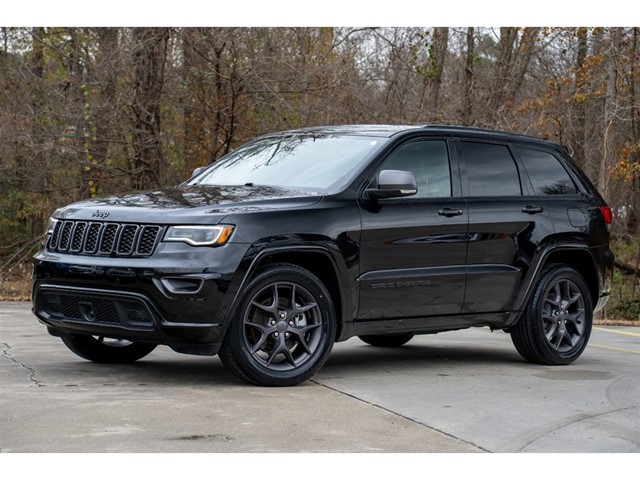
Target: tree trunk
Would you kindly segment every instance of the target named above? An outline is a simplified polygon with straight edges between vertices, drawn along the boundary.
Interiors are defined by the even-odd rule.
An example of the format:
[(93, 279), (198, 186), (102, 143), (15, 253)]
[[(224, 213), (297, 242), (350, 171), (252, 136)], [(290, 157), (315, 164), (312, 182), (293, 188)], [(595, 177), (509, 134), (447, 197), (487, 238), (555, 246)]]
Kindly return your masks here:
[(498, 56), (495, 63), (493, 76), (493, 80), (488, 103), (488, 112), (486, 112), (486, 117), (491, 125), (496, 125), (500, 116), (500, 111), (504, 103), (510, 79), (510, 71), (512, 67), (512, 60), (513, 52), (518, 33), (518, 29), (513, 27), (501, 27), (498, 48)]
[(88, 153), (88, 162), (94, 166), (86, 174), (86, 182), (88, 186), (90, 198), (100, 195), (101, 182), (108, 162), (110, 146), (116, 135), (117, 112), (116, 101), (117, 79), (119, 70), (118, 29), (114, 28), (98, 28), (98, 49), (95, 70), (92, 74), (96, 77), (91, 79), (91, 83), (97, 85), (98, 90), (95, 94), (100, 101), (94, 103), (91, 127), (92, 139)]
[(466, 37), (466, 53), (463, 88), (464, 93), (461, 120), (461, 125), (472, 125), (473, 93), (474, 69), (474, 53), (475, 49), (474, 32), (474, 27), (468, 27)]
[(518, 43), (518, 28), (510, 27), (502, 27), (500, 30), (499, 51), (494, 71), (493, 85), (490, 93), (488, 117), (492, 126), (498, 125), (505, 106), (511, 107), (522, 85), (532, 57), (540, 28), (525, 28), (520, 36), (520, 40)]
[(434, 28), (433, 39), (433, 43), (430, 49), (430, 66), (427, 77), (430, 86), (429, 105), (429, 118), (437, 122), (441, 119), (440, 105), (441, 87), (443, 76), (443, 72), (447, 53), (449, 29), (445, 27)]
[[(45, 187), (45, 181), (42, 166), (46, 164), (46, 160), (42, 145), (43, 141), (43, 137), (39, 121), (42, 112), (43, 98), (43, 89), (45, 65), (44, 50), (44, 45), (43, 41), (46, 33), (45, 29), (41, 27), (32, 28), (31, 34), (32, 38), (32, 49), (33, 53), (31, 67), (31, 71), (33, 78), (33, 87), (31, 90), (31, 100), (32, 108), (35, 113), (35, 117), (31, 125), (32, 138), (34, 146), (33, 156), (27, 160), (28, 164), (25, 171), (28, 176), (28, 191), (33, 193), (39, 196), (44, 195)], [(42, 234), (44, 227), (44, 216), (41, 214), (32, 216), (31, 229), (34, 237)]]
[(575, 120), (575, 128), (573, 145), (574, 157), (577, 162), (582, 168), (586, 168), (586, 144), (587, 140), (586, 123), (586, 97), (584, 97), (586, 88), (585, 81), (585, 61), (587, 54), (587, 48), (588, 30), (585, 28), (579, 28), (576, 32), (578, 39), (578, 45), (576, 61), (574, 68), (575, 73), (574, 90)]
[(604, 122), (603, 153), (598, 180), (598, 187), (604, 198), (608, 200), (608, 181), (610, 168), (614, 165), (616, 153), (615, 132), (615, 127), (617, 111), (617, 86), (619, 70), (617, 64), (620, 45), (622, 37), (622, 28), (610, 28), (608, 51), (606, 62), (607, 82), (604, 106)]
[(208, 46), (204, 40), (206, 33), (203, 28), (184, 28), (181, 34), (184, 60), (182, 74), (186, 92), (183, 99), (184, 105), (184, 115), (183, 119), (184, 131), (184, 147), (183, 151), (185, 167), (185, 175), (190, 175), (195, 168), (202, 166), (210, 161), (207, 135), (205, 127), (207, 120), (205, 114), (205, 105), (214, 99), (203, 98), (207, 93), (204, 83), (205, 70), (207, 66), (206, 58), (209, 53)]
[(640, 61), (640, 28), (634, 26), (633, 31), (632, 49), (631, 54), (629, 88), (630, 89), (631, 117), (632, 140), (634, 144), (638, 144), (640, 141), (640, 104), (638, 101), (636, 85), (639, 75), (638, 68), (638, 64)]
[(94, 135), (92, 124), (92, 118), (90, 92), (85, 76), (85, 71), (83, 64), (81, 43), (83, 35), (77, 28), (72, 27), (64, 29), (68, 37), (69, 51), (67, 65), (67, 86), (65, 90), (65, 98), (69, 114), (69, 123), (75, 123), (75, 163), (78, 167), (80, 180), (76, 195), (78, 199), (90, 197), (93, 185), (92, 174), (92, 157), (90, 151)]
[(540, 29), (541, 28), (525, 28), (521, 36), (519, 44), (512, 62), (510, 72), (506, 99), (507, 103), (513, 103), (522, 85), (532, 57)]
[(169, 33), (168, 28), (134, 28), (133, 32), (135, 69), (134, 74), (134, 95), (131, 107), (134, 115), (133, 120), (134, 180), (134, 187), (138, 189), (153, 188), (162, 185), (163, 162), (160, 137), (161, 133), (160, 104), (164, 79), (164, 71)]

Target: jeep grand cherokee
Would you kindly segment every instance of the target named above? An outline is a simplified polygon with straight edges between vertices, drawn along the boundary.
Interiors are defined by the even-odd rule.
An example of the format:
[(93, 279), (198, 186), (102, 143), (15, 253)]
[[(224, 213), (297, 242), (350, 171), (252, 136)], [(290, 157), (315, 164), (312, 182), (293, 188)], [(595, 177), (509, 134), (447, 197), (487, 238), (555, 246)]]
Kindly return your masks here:
[(324, 364), (334, 343), (355, 336), (376, 347), (399, 347), (416, 335), (481, 326), (508, 331), (518, 352), (528, 361), (545, 364), (567, 364), (577, 359), (588, 343), (594, 313), (603, 307), (609, 295), (613, 258), (609, 245), (610, 208), (561, 146), (532, 137), (471, 128), (436, 126), (338, 126), (295, 130), (263, 136), (234, 151), (174, 188), (82, 201), (57, 210), (50, 223), (45, 246), (34, 258), (33, 309), (40, 321), (78, 356), (96, 362), (131, 362), (142, 358), (162, 343), (181, 353), (219, 356), (227, 367), (240, 378), (259, 385), (294, 385), (311, 377)]

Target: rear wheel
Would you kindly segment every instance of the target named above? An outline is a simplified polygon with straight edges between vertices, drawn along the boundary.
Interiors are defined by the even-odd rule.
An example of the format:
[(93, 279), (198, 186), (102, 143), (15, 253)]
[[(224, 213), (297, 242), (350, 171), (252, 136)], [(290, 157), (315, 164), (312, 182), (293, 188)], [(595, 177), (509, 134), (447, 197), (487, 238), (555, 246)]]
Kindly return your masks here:
[(565, 265), (555, 265), (550, 267), (542, 274), (527, 308), (521, 319), (510, 331), (512, 340), (516, 348), (523, 358), (534, 363), (553, 365), (565, 365), (573, 362), (581, 355), (588, 342), (592, 326), (593, 309), (589, 290), (582, 276), (575, 270)]
[(336, 321), (333, 305), (328, 292), (320, 280), (310, 272), (296, 265), (280, 264), (263, 271), (254, 278), (242, 296), (234, 318), (224, 339), (219, 355), (224, 364), (239, 378), (255, 384), (269, 386), (286, 386), (295, 385), (308, 379), (324, 364), (332, 348), (336, 330)]
[(157, 345), (153, 344), (145, 343), (87, 335), (73, 335), (60, 338), (70, 350), (80, 357), (98, 363), (130, 363), (138, 360), (144, 357), (153, 351)]
[(411, 333), (406, 333), (402, 334), (373, 335), (362, 335), (357, 338), (370, 345), (380, 347), (398, 347), (402, 346), (412, 339), (415, 336)]

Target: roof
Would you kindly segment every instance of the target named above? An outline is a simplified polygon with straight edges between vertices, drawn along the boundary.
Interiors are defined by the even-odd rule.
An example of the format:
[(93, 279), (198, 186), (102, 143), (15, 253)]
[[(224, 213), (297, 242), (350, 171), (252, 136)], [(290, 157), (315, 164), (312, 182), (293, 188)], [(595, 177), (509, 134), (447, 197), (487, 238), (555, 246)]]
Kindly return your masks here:
[(420, 132), (447, 135), (465, 136), (503, 141), (511, 141), (515, 140), (557, 147), (555, 143), (532, 136), (495, 130), (471, 127), (446, 125), (382, 125), (343, 125), (310, 127), (273, 133), (265, 136), (316, 135), (360, 135), (390, 138), (394, 135), (411, 132)]
[(398, 133), (409, 130), (421, 128), (419, 126), (403, 125), (376, 125), (371, 124), (367, 125), (346, 125), (324, 126), (309, 127), (297, 129), (278, 132), (266, 135), (267, 136), (312, 135), (360, 135), (384, 137), (390, 137)]

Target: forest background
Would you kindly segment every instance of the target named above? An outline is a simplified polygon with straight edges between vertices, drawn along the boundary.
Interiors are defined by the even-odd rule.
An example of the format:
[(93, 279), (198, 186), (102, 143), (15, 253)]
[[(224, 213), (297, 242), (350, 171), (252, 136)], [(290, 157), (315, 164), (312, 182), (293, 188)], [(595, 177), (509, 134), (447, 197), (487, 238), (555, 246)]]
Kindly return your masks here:
[(0, 299), (27, 299), (31, 256), (38, 249), (50, 215), (58, 207), (79, 199), (138, 189), (151, 189), (179, 183), (189, 177), (193, 169), (213, 162), (256, 135), (296, 127), (356, 123), (451, 124), (493, 128), (539, 136), (565, 145), (614, 210), (613, 247), (617, 257), (612, 298), (605, 313), (606, 318), (640, 321), (640, 27), (500, 27), (379, 27), (260, 27), (174, 28), (4, 27), (0, 29), (0, 277)]

